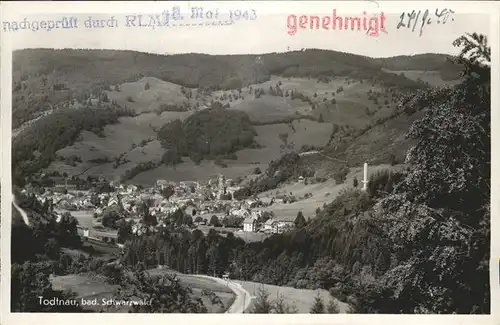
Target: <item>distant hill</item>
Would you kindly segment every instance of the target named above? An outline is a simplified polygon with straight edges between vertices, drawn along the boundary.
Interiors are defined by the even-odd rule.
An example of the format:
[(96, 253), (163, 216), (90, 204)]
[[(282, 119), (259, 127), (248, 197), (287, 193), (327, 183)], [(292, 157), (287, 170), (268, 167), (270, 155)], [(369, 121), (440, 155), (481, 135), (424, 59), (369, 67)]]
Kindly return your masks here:
[[(197, 179), (220, 173), (236, 178), (258, 168), (262, 169), (288, 151), (300, 151), (308, 147), (326, 148), (328, 155), (342, 155), (349, 160), (376, 159), (368, 156), (375, 154), (383, 160), (392, 154), (392, 149), (409, 127), (406, 117), (397, 117), (397, 104), (401, 96), (425, 88), (446, 83), (440, 76), (440, 63), (447, 66), (446, 56), (435, 54), (377, 59), (342, 52), (314, 50), (256, 55), (236, 55), (214, 56), (201, 54), (159, 55), (127, 51), (29, 49), (14, 52), (13, 61), (13, 126), (16, 130), (13, 144), (14, 180), (20, 183), (23, 176), (32, 176), (42, 169), (75, 176), (102, 175), (109, 179), (118, 179), (127, 174), (133, 183), (138, 176), (145, 185), (167, 173), (173, 179), (189, 177)], [(245, 112), (255, 127), (257, 147), (247, 148), (219, 157), (217, 161), (193, 165), (188, 159), (173, 168), (164, 163), (174, 158), (166, 156), (158, 138), (158, 132), (164, 125), (177, 119), (183, 120), (215, 103), (220, 102), (224, 109)], [(404, 70), (417, 67), (422, 70)], [(196, 129), (191, 134), (198, 134), (200, 130)], [(363, 140), (363, 134), (371, 134)]]
[[(161, 55), (129, 51), (102, 50), (48, 49), (26, 49), (13, 52), (13, 127), (16, 128), (25, 122), (71, 98), (80, 98), (93, 94), (98, 97), (103, 90), (111, 90), (109, 86), (136, 81), (145, 76), (154, 77), (190, 88), (235, 89), (268, 80), (272, 74), (290, 77), (348, 76), (354, 79), (369, 79), (400, 88), (418, 88), (422, 85), (404, 77), (384, 72), (379, 61), (368, 57), (335, 51), (315, 50), (257, 55), (213, 55), (197, 54)], [(435, 68), (434, 60), (432, 66), (419, 68), (426, 70)], [(396, 57), (395, 61), (405, 61)]]
[(451, 62), (450, 60), (453, 56), (441, 54), (433, 54), (430, 53), (426, 54), (421, 54), (410, 56), (398, 56), (386, 58), (373, 59), (377, 63), (383, 68), (387, 70), (398, 71), (438, 71), (443, 80), (453, 80), (458, 78), (461, 70), (461, 67)]

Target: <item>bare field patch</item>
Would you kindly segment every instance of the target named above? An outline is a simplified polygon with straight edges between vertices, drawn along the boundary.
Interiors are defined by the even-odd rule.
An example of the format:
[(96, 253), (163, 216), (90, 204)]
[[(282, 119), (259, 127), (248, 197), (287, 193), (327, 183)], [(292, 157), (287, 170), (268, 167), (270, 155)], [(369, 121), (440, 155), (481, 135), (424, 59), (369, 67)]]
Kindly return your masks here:
[(163, 165), (154, 169), (141, 173), (128, 182), (145, 186), (151, 186), (159, 179), (164, 179), (177, 182), (182, 181), (186, 181), (205, 180), (211, 178), (216, 178), (219, 174), (223, 174), (228, 178), (235, 178), (253, 173), (254, 170), (257, 166), (263, 170), (266, 168), (266, 164), (252, 164), (228, 163), (228, 167), (225, 168), (215, 165), (213, 161), (204, 160), (198, 165), (194, 164), (189, 158), (183, 158), (184, 162), (173, 167)]
[(344, 87), (348, 86), (346, 78), (341, 77), (335, 78), (331, 78), (331, 81), (328, 83), (318, 82), (316, 78), (296, 78), (298, 77), (290, 78), (275, 76), (273, 76), (269, 81), (251, 86), (254, 88), (263, 88), (264, 91), (268, 91), (270, 86), (275, 87), (277, 83), (281, 82), (280, 88), (284, 90), (297, 90), (311, 97), (313, 97), (316, 92), (319, 95), (326, 92), (330, 93), (335, 90), (340, 86)]
[(329, 123), (322, 123), (306, 120), (296, 120), (289, 124), (277, 124), (261, 126), (256, 126), (257, 135), (256, 140), (259, 144), (263, 145), (263, 148), (255, 149), (244, 149), (237, 152), (238, 162), (245, 162), (249, 163), (254, 162), (264, 163), (268, 164), (271, 160), (275, 160), (285, 153), (281, 148), (284, 143), (280, 138), (280, 134), (288, 134), (288, 138), (287, 143), (292, 146), (287, 150), (300, 150), (303, 145), (317, 146), (321, 147), (326, 145), (329, 141), (333, 126)]
[(301, 184), (287, 184), (277, 189), (259, 194), (259, 197), (271, 197), (280, 193), (292, 193), (297, 199), (307, 193), (311, 193), (312, 197), (287, 204), (281, 203), (276, 203), (268, 207), (258, 209), (260, 210), (273, 212), (276, 218), (281, 219), (293, 219), (300, 210), (306, 219), (315, 217), (315, 212), (317, 208), (329, 203), (333, 200), (335, 196), (348, 186), (343, 184), (336, 185), (334, 180), (328, 180), (327, 182), (309, 185)]
[[(296, 306), (298, 313), (305, 314), (309, 314), (311, 308), (314, 303), (314, 299), (319, 292), (320, 295), (326, 306), (331, 298), (331, 297), (328, 291), (322, 289), (320, 290), (298, 289), (290, 287), (270, 285), (255, 282), (234, 280), (233, 282), (241, 284), (243, 288), (249, 292), (251, 296), (257, 296), (259, 288), (263, 288), (270, 293), (269, 299), (272, 300), (278, 299), (279, 295), (283, 295), (286, 304)], [(346, 313), (348, 306), (347, 304), (337, 300), (339, 307), (341, 313)], [(252, 303), (249, 309), (251, 309)]]
[[(197, 102), (193, 99), (189, 99), (182, 93), (180, 85), (168, 82), (152, 77), (145, 77), (135, 82), (119, 85), (119, 91), (114, 90), (106, 92), (110, 100), (114, 100), (123, 106), (130, 108), (139, 113), (150, 112), (154, 111), (162, 104), (169, 104), (182, 105), (185, 103), (193, 105)], [(150, 86), (147, 90), (146, 84)]]
[(297, 113), (306, 114), (310, 113), (311, 109), (309, 104), (301, 101), (297, 99), (293, 100), (286, 98), (277, 96), (263, 95), (259, 98), (254, 98), (252, 94), (252, 99), (246, 99), (230, 106), (230, 109), (243, 111), (248, 114), (252, 121), (261, 122), (269, 122), (282, 120), (293, 116)]
[(77, 219), (79, 225), (90, 229), (97, 225), (99, 225), (93, 217), (93, 211), (87, 211), (83, 210), (75, 211), (68, 211), (61, 209), (57, 209), (54, 211), (61, 213), (69, 212), (76, 219)]
[(270, 237), (271, 237), (271, 234), (267, 234), (263, 233), (254, 232), (236, 231), (238, 232), (234, 232), (234, 235), (242, 239), (247, 243), (257, 242), (261, 242)]

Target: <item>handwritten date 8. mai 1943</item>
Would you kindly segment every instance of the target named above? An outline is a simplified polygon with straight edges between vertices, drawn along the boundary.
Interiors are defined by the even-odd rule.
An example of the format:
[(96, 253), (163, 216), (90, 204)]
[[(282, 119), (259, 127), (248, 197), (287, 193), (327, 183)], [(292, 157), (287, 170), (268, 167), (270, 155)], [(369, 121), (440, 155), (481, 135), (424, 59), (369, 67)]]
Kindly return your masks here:
[(400, 20), (397, 26), (397, 29), (404, 28), (412, 29), (412, 32), (415, 32), (416, 28), (419, 27), (419, 36), (422, 36), (424, 26), (429, 25), (433, 23), (442, 24), (446, 24), (449, 18), (454, 21), (453, 15), (454, 11), (450, 9), (441, 9), (443, 10), (436, 9), (433, 14), (427, 9), (424, 11), (420, 10), (418, 11), (414, 10), (411, 12), (404, 12), (399, 16)]

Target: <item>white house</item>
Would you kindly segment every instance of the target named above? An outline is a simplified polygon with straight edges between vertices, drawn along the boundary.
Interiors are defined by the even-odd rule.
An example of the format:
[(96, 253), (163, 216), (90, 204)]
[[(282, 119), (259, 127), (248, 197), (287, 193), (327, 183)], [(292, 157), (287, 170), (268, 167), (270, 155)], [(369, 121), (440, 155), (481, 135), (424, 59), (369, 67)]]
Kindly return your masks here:
[(281, 220), (277, 222), (276, 228), (276, 232), (278, 233), (282, 233), (295, 227), (295, 225), (293, 221), (285, 220)]
[(127, 193), (130, 194), (131, 194), (137, 191), (138, 189), (138, 187), (134, 185), (128, 185), (127, 188)]
[(254, 232), (256, 231), (257, 221), (253, 218), (246, 218), (243, 223), (243, 231), (248, 232)]
[(106, 206), (110, 207), (114, 206), (118, 206), (118, 200), (116, 198), (112, 198), (108, 201), (108, 205)]
[(272, 233), (276, 232), (277, 224), (278, 222), (272, 218), (270, 218), (264, 223), (263, 227), (264, 231), (268, 232), (272, 232)]
[(264, 211), (262, 210), (253, 210), (251, 213), (252, 218), (257, 219), (263, 215), (264, 213)]
[(244, 218), (246, 219), (251, 217), (251, 213), (246, 209), (244, 208), (243, 208), (236, 210), (232, 210), (230, 213), (231, 215), (239, 217)]
[(158, 188), (162, 188), (162, 189), (167, 186), (168, 186), (168, 182), (165, 180), (158, 180), (156, 181), (156, 185)]

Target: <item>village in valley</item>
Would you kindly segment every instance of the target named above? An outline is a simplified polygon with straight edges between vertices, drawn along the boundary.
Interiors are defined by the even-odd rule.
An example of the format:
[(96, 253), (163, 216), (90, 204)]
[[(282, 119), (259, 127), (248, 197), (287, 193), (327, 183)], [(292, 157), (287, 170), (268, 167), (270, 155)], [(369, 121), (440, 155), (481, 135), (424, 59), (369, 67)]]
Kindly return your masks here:
[[(157, 179), (156, 185), (148, 188), (131, 184), (119, 184), (112, 181), (108, 182), (102, 178), (95, 179), (90, 177), (85, 184), (60, 176), (46, 177), (51, 184), (35, 195), (38, 201), (45, 205), (49, 212), (58, 216), (69, 213), (77, 219), (79, 232), (82, 237), (122, 246), (124, 240), (118, 234), (120, 228), (125, 227), (133, 234), (137, 236), (158, 231), (160, 228), (172, 223), (190, 230), (198, 229), (206, 233), (211, 227), (222, 234), (232, 233), (248, 242), (262, 240), (273, 234), (278, 234), (305, 225), (307, 217), (300, 211), (286, 215), (275, 216), (272, 210), (273, 204), (285, 204), (297, 201), (293, 193), (282, 193), (278, 190), (276, 195), (263, 197), (254, 197), (238, 200), (232, 195), (241, 188), (242, 178), (237, 180), (227, 179), (222, 175), (206, 181), (187, 181), (175, 182)], [(300, 175), (296, 183), (307, 184), (307, 179)], [(21, 190), (23, 194), (29, 194), (30, 188)]]

